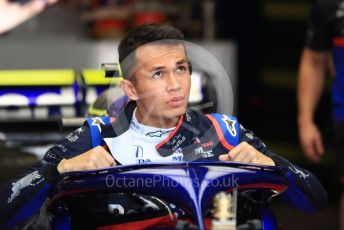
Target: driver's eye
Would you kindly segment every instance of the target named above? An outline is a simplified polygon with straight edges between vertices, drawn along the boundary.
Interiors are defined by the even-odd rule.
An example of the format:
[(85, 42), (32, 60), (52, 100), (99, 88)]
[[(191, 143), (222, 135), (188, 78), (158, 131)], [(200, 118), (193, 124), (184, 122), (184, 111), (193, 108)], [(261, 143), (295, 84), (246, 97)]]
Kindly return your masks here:
[(157, 71), (159, 72), (155, 72), (152, 77), (154, 79), (156, 79), (161, 78), (163, 74), (162, 71)]
[(184, 73), (186, 71), (186, 67), (184, 66), (178, 66), (177, 71), (181, 73)]

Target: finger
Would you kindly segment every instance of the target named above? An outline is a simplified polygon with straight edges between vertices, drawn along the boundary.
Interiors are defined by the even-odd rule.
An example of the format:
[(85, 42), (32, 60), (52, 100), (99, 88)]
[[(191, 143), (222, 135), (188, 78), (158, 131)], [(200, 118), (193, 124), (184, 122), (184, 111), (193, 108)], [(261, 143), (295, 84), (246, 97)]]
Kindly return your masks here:
[(24, 5), (21, 5), (17, 8), (20, 9), (20, 15), (19, 19), (24, 21), (33, 16), (37, 14), (43, 10), (45, 8), (46, 4), (44, 0), (34, 0)]
[(231, 158), (232, 161), (238, 162), (242, 162), (243, 160), (246, 156), (248, 154), (247, 149), (241, 149), (241, 151), (237, 153), (235, 157)]
[(317, 135), (317, 137), (314, 144), (315, 146), (316, 151), (318, 154), (318, 155), (322, 156), (324, 153), (324, 149), (322, 140), (321, 135)]
[(93, 152), (92, 161), (95, 166), (96, 169), (106, 168), (111, 166), (110, 162), (109, 164), (108, 162), (105, 158), (102, 153), (97, 152)]
[(252, 153), (248, 152), (244, 154), (240, 154), (243, 156), (239, 161), (239, 162), (244, 163), (257, 163), (253, 161), (254, 157), (254, 155)]
[(315, 154), (314, 150), (313, 145), (310, 141), (308, 144), (307, 142), (304, 146), (303, 144), (303, 150), (306, 155), (306, 156), (310, 157), (314, 155)]
[(237, 162), (243, 162), (243, 161), (247, 156), (251, 157), (255, 155), (256, 151), (255, 148), (250, 145), (246, 143), (242, 143), (244, 144), (242, 145), (240, 150), (237, 154), (236, 152), (236, 156), (231, 159)]
[(231, 150), (230, 151), (228, 154), (229, 155), (229, 159), (232, 160), (236, 158), (239, 153), (240, 155), (241, 150), (248, 144), (246, 142), (242, 142), (239, 144)]
[(230, 161), (229, 156), (228, 154), (221, 154), (223, 155), (219, 155), (219, 160), (222, 161)]
[(115, 161), (113, 157), (102, 147), (100, 146), (98, 146), (91, 150), (91, 156), (90, 156), (97, 168), (106, 168), (115, 165)]
[(305, 155), (306, 155), (308, 159), (315, 163), (318, 163), (320, 161), (320, 157), (316, 154), (315, 149), (315, 145), (312, 143), (310, 143), (304, 146), (304, 148)]
[(77, 164), (80, 163), (78, 164), (84, 165), (85, 169), (88, 170), (92, 170), (106, 167), (106, 161), (101, 153), (98, 148), (93, 148), (95, 149), (92, 149), (86, 153), (85, 152), (84, 160), (80, 161), (80, 162), (77, 161)]
[(99, 145), (97, 150), (102, 156), (102, 157), (104, 160), (108, 168), (110, 166), (116, 165), (115, 160), (109, 152), (102, 147), (100, 146)]
[(50, 5), (54, 4), (59, 1), (57, 0), (46, 0), (49, 6)]
[(103, 154), (101, 155), (100, 156), (99, 162), (101, 163), (101, 166), (99, 167), (103, 168), (107, 168), (112, 166), (112, 162), (110, 162), (104, 157), (105, 155)]
[(103, 161), (102, 158), (99, 153), (98, 153), (94, 151), (91, 154), (89, 161), (88, 165), (87, 163), (88, 169), (89, 170), (90, 170), (102, 168), (104, 167), (104, 163), (101, 161)]

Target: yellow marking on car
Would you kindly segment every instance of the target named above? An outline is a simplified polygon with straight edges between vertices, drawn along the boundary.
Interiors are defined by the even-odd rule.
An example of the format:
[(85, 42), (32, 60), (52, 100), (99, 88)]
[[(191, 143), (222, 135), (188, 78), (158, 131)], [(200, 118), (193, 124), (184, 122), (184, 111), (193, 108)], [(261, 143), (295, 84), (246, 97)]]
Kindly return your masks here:
[(72, 85), (75, 80), (75, 73), (73, 70), (63, 69), (59, 69), (53, 70), (0, 70), (0, 86), (40, 86), (63, 85)]
[(87, 85), (106, 85), (110, 84), (115, 85), (119, 85), (122, 80), (122, 78), (105, 78), (103, 75), (102, 71), (98, 70), (90, 69), (83, 69), (81, 73), (84, 78)]

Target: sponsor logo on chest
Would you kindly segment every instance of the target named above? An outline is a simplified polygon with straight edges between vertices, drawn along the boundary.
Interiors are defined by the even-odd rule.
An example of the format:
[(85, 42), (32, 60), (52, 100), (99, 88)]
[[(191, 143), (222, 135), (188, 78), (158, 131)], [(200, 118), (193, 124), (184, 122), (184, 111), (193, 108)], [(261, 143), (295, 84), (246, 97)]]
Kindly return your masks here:
[(196, 155), (201, 155), (203, 159), (204, 158), (209, 158), (214, 156), (213, 151), (212, 149), (208, 150), (206, 150), (201, 146), (199, 147), (197, 147), (194, 151)]
[(139, 145), (134, 145), (134, 146), (136, 149), (135, 155), (136, 159), (136, 163), (138, 163), (138, 164), (151, 162), (151, 160), (147, 158), (145, 158), (143, 150), (143, 147)]
[(145, 163), (154, 162), (154, 160), (158, 160), (160, 161), (162, 160), (167, 162), (178, 161), (183, 161), (184, 155), (181, 148), (177, 148), (175, 152), (170, 156), (166, 157), (161, 157), (161, 159), (157, 158), (157, 156), (152, 156), (155, 154), (149, 154), (147, 151), (146, 153), (144, 149), (142, 146), (138, 145), (134, 145), (135, 151), (135, 153), (136, 163), (140, 164)]

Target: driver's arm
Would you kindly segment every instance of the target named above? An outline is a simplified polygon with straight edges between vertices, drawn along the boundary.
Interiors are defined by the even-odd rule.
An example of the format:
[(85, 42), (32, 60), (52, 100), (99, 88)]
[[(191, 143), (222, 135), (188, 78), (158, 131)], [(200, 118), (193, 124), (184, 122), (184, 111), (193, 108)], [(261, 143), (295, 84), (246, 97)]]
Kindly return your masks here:
[(307, 212), (312, 212), (324, 209), (327, 205), (327, 194), (319, 180), (310, 172), (298, 166), (291, 163), (284, 158), (274, 153), (269, 149), (266, 146), (253, 132), (239, 125), (238, 124), (236, 133), (239, 133), (239, 137), (237, 145), (227, 153), (219, 156), (219, 160), (226, 161), (232, 161), (246, 163), (275, 166), (281, 166), (287, 169), (286, 175), (288, 179), (289, 183), (288, 189), (286, 191), (282, 196), (287, 199), (290, 203), (298, 208)]
[(96, 146), (98, 147), (93, 148), (82, 154), (69, 159), (64, 159), (58, 164), (57, 169), (58, 173), (62, 174), (62, 173), (74, 171), (78, 171), (91, 170), (105, 168), (110, 167), (116, 165), (116, 163), (113, 157), (101, 146)]
[[(275, 165), (284, 167), (288, 170), (287, 172), (287, 176), (290, 184), (286, 192), (281, 195), (290, 202), (290, 203), (298, 208), (307, 212), (313, 212), (321, 210), (327, 207), (327, 194), (324, 188), (318, 179), (310, 172), (290, 162), (284, 158), (274, 153), (251, 131), (240, 126), (240, 142), (246, 142), (253, 147), (266, 156), (273, 160)], [(306, 201), (308, 202), (301, 202)]]
[(0, 189), (0, 228), (5, 227), (14, 226), (24, 221), (39, 212), (41, 206), (47, 198), (58, 181), (61, 177), (61, 173), (68, 171), (83, 170), (109, 166), (113, 165), (113, 159), (105, 150), (100, 147), (92, 148), (89, 127), (83, 126), (70, 134), (60, 142), (48, 150), (44, 157), (39, 163), (24, 174), (24, 175), (5, 184)]

